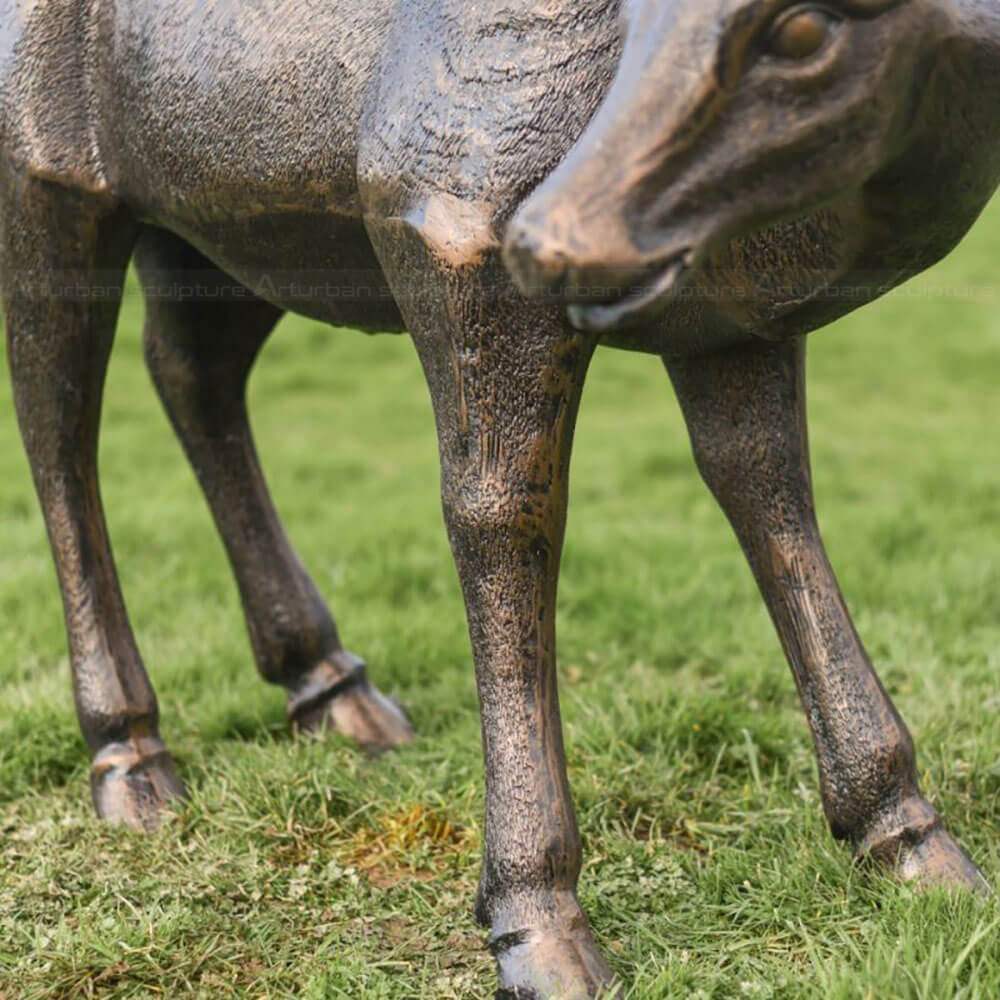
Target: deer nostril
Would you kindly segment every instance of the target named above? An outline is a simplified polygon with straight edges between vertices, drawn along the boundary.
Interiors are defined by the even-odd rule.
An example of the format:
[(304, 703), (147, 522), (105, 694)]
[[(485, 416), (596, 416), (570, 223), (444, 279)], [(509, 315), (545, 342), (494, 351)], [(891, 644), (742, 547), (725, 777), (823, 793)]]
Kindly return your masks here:
[(541, 230), (529, 224), (516, 222), (511, 225), (505, 245), (504, 256), (505, 263), (519, 289), (526, 297), (535, 299), (560, 294), (565, 284), (570, 261), (568, 255)]

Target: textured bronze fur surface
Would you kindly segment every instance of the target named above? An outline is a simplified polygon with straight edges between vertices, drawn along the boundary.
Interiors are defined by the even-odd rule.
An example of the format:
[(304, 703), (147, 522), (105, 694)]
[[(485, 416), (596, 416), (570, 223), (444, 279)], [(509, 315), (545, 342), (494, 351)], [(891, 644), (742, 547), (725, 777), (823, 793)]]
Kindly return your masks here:
[[(332, 726), (377, 750), (412, 737), (404, 713), (369, 682), (364, 662), (343, 649), (332, 615), (284, 535), (256, 457), (245, 408), (245, 383), (261, 347), (286, 310), (369, 331), (408, 332), (427, 376), (439, 432), (444, 514), (466, 603), (481, 705), (486, 774), (485, 851), (478, 905), (506, 998), (579, 1000), (616, 987), (575, 895), (582, 853), (566, 775), (556, 684), (555, 607), (573, 429), (589, 361), (600, 343), (662, 356), (688, 422), (698, 467), (737, 532), (790, 662), (815, 742), (824, 807), (834, 835), (913, 881), (982, 886), (982, 878), (919, 791), (913, 741), (868, 661), (823, 548), (812, 507), (804, 399), (805, 335), (925, 269), (955, 247), (1000, 183), (1000, 13), (990, 0), (516, 0), (371, 0), (367, 3), (209, 0), (0, 0), (0, 286), (18, 417), (59, 572), (80, 725), (93, 755), (92, 788), (99, 815), (149, 828), (184, 791), (158, 732), (158, 707), (126, 614), (101, 505), (96, 462), (102, 389), (126, 266), (134, 258), (147, 297), (146, 356), (155, 385), (202, 486), (233, 566), (259, 672), (287, 689), (290, 720), (299, 727)], [(199, 289), (191, 298), (163, 293), (179, 284)]]

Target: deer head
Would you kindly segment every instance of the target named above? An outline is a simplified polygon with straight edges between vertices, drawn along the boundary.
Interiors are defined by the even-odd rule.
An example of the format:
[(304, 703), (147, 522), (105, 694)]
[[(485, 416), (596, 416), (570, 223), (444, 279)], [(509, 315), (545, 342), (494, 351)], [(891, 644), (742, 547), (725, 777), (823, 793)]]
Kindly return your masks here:
[[(618, 72), (596, 115), (568, 156), (520, 208), (508, 230), (504, 258), (519, 288), (530, 297), (559, 294), (570, 302), (570, 320), (581, 329), (606, 331), (653, 320), (712, 253), (732, 241), (849, 201), (876, 215), (919, 202), (923, 206), (893, 224), (935, 228), (934, 214), (965, 211), (939, 195), (976, 156), (980, 174), (991, 173), (972, 218), (996, 186), (1000, 137), (996, 125), (1000, 77), (1000, 15), (989, 0), (623, 0), (624, 47)], [(620, 289), (595, 303), (591, 289)], [(955, 199), (971, 186), (968, 178), (955, 181)], [(954, 151), (950, 167), (939, 154), (942, 149)]]

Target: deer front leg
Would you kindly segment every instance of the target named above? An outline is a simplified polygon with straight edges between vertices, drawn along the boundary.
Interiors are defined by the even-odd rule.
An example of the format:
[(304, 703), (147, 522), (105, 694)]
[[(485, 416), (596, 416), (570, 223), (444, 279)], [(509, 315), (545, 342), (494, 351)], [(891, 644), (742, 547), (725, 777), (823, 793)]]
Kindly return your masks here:
[[(502, 371), (499, 357), (458, 366), (459, 385), (434, 386), (435, 401), (443, 428), (443, 502), (448, 529), (465, 597), (476, 666), (486, 767), (486, 844), (478, 906), (479, 920), (490, 927), (490, 946), (498, 960), (502, 997), (544, 1000), (587, 997), (612, 978), (594, 943), (574, 892), (581, 864), (580, 844), (566, 773), (556, 681), (555, 619), (557, 578), (566, 514), (567, 472), (571, 433), (589, 348), (578, 340), (564, 342), (556, 352), (534, 359), (540, 370), (561, 375), (546, 387), (546, 378)], [(469, 424), (462, 428), (464, 403)]]
[(571, 441), (584, 379), (594, 344), (566, 328), (555, 311), (530, 310), (512, 291), (496, 259), (454, 265), (434, 252), (434, 234), (392, 219), (370, 224), (375, 245), (402, 307), (428, 379), (439, 434), (444, 515), (466, 605), (480, 701), (486, 777), (485, 848), (477, 908), (479, 921), (490, 928), (489, 944), (499, 965), (500, 997), (506, 1000), (583, 1000), (612, 985), (613, 978), (594, 941), (575, 894), (582, 852), (567, 779), (556, 682), (555, 616), (557, 579), (565, 525)]
[(824, 808), (834, 836), (852, 842), (857, 852), (891, 866), (904, 880), (983, 887), (983, 876), (943, 827), (938, 814), (920, 793), (912, 737), (874, 671), (851, 620), (823, 546), (815, 517), (808, 455), (804, 383), (805, 342), (801, 339), (779, 344), (760, 343), (706, 358), (666, 363), (688, 424), (698, 468), (734, 527), (773, 618), (796, 681), (816, 746)]

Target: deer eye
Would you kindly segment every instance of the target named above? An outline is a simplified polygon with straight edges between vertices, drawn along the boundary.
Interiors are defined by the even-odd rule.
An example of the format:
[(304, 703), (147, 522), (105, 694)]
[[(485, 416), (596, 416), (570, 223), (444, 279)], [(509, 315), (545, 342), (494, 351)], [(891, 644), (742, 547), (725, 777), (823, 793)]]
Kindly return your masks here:
[(827, 9), (816, 6), (797, 6), (780, 16), (765, 39), (765, 49), (768, 54), (779, 59), (798, 61), (808, 59), (823, 49), (841, 23), (839, 17)]

